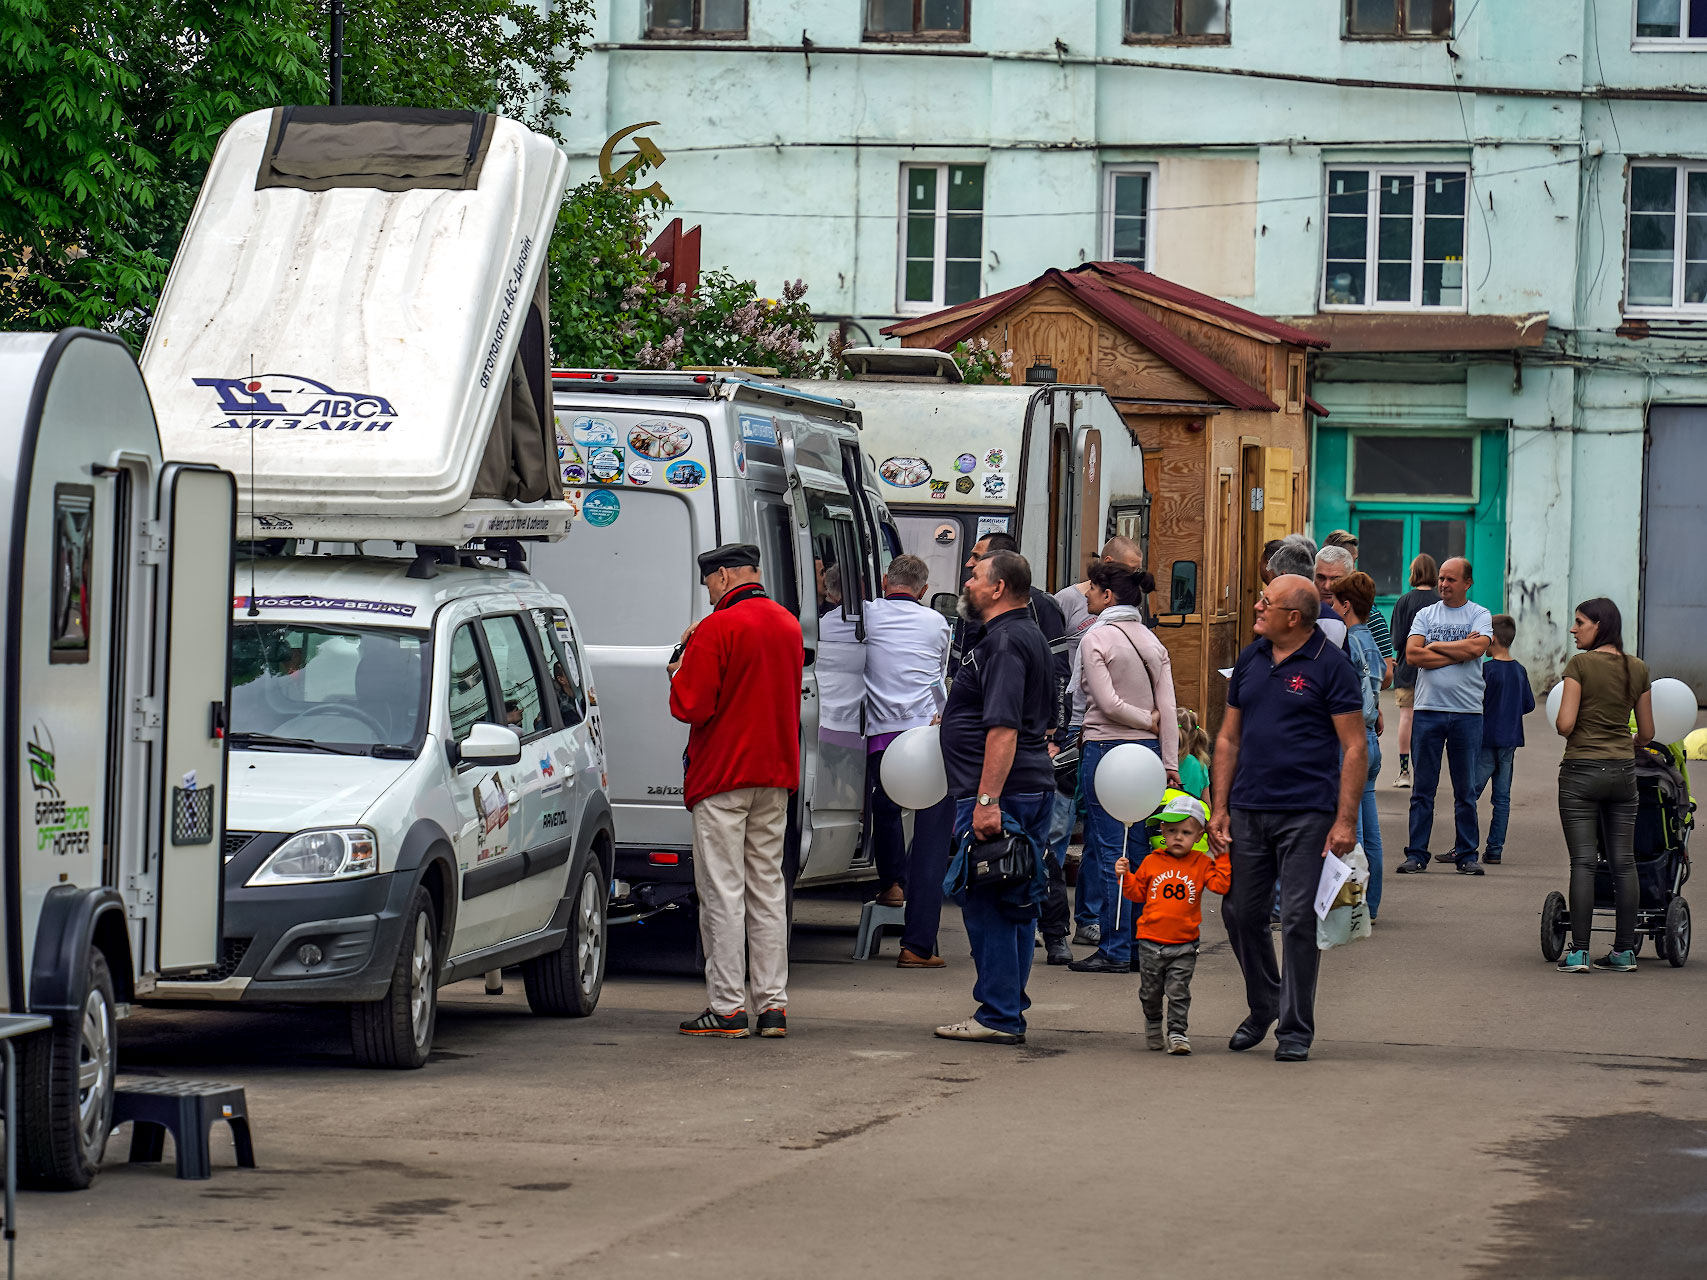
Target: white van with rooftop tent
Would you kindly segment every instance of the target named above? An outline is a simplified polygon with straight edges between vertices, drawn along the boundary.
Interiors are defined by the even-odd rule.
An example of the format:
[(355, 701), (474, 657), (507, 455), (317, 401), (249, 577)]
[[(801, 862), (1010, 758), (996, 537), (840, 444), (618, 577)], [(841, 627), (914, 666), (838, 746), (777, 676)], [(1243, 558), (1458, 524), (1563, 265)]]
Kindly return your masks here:
[[(525, 571), (527, 549), (563, 536), (575, 517), (556, 470), (551, 425), (544, 261), (567, 169), (552, 140), (489, 113), (298, 106), (242, 116), (222, 137), (150, 331), (142, 362), (172, 448), (237, 472), (245, 549), (233, 602), (232, 794), (226, 849), (225, 926), (218, 966), (155, 987), (154, 1000), (348, 1003), (356, 1057), (370, 1065), (417, 1068), (429, 1058), (440, 985), (520, 963), (535, 1011), (581, 1017), (594, 1011), (603, 981), (606, 901), (614, 840), (596, 698), (568, 605)], [(376, 554), (317, 555), (327, 544)]]

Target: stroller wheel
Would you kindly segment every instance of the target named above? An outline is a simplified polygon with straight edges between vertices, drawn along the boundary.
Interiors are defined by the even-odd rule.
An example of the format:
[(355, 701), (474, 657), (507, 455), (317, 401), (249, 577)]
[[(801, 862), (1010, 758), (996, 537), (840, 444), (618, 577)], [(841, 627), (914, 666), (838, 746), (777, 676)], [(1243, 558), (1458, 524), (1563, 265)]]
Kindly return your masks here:
[(1548, 962), (1556, 962), (1564, 951), (1566, 936), (1566, 921), (1568, 905), (1563, 895), (1556, 891), (1547, 894), (1541, 914), (1540, 935), (1541, 952)]
[(1665, 936), (1664, 955), (1671, 967), (1682, 967), (1688, 957), (1691, 940), (1691, 922), (1689, 905), (1680, 895), (1672, 899), (1667, 908), (1665, 919)]
[(1643, 947), (1644, 935), (1639, 932), (1635, 935), (1632, 950), (1632, 954), (1637, 957), (1641, 954)]

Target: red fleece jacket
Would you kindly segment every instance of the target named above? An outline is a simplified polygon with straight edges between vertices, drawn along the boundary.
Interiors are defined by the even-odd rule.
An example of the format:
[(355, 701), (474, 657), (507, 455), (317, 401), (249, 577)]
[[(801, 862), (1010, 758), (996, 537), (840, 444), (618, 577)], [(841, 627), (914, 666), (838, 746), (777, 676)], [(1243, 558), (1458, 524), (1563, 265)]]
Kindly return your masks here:
[(670, 690), (671, 715), (691, 726), (684, 764), (684, 804), (690, 810), (708, 796), (748, 787), (799, 787), (800, 707), (804, 643), (798, 620), (754, 585), (732, 590), (690, 635)]

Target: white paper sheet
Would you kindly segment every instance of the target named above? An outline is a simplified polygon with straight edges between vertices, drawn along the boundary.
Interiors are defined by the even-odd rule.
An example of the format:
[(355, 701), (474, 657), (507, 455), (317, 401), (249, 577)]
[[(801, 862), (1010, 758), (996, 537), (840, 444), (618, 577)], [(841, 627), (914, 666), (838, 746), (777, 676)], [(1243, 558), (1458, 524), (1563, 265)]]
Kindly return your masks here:
[(1352, 868), (1335, 855), (1329, 852), (1324, 854), (1322, 869), (1315, 901), (1315, 910), (1319, 919), (1325, 919), (1341, 888), (1352, 875)]

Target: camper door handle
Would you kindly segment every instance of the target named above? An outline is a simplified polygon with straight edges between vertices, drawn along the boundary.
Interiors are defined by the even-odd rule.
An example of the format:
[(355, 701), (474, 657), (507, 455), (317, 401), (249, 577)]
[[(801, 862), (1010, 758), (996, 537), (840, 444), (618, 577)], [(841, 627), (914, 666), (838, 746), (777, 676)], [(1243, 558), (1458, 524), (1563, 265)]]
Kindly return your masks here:
[(519, 803), (520, 795), (517, 790), (510, 790), (507, 795), (508, 804), (514, 805)]

